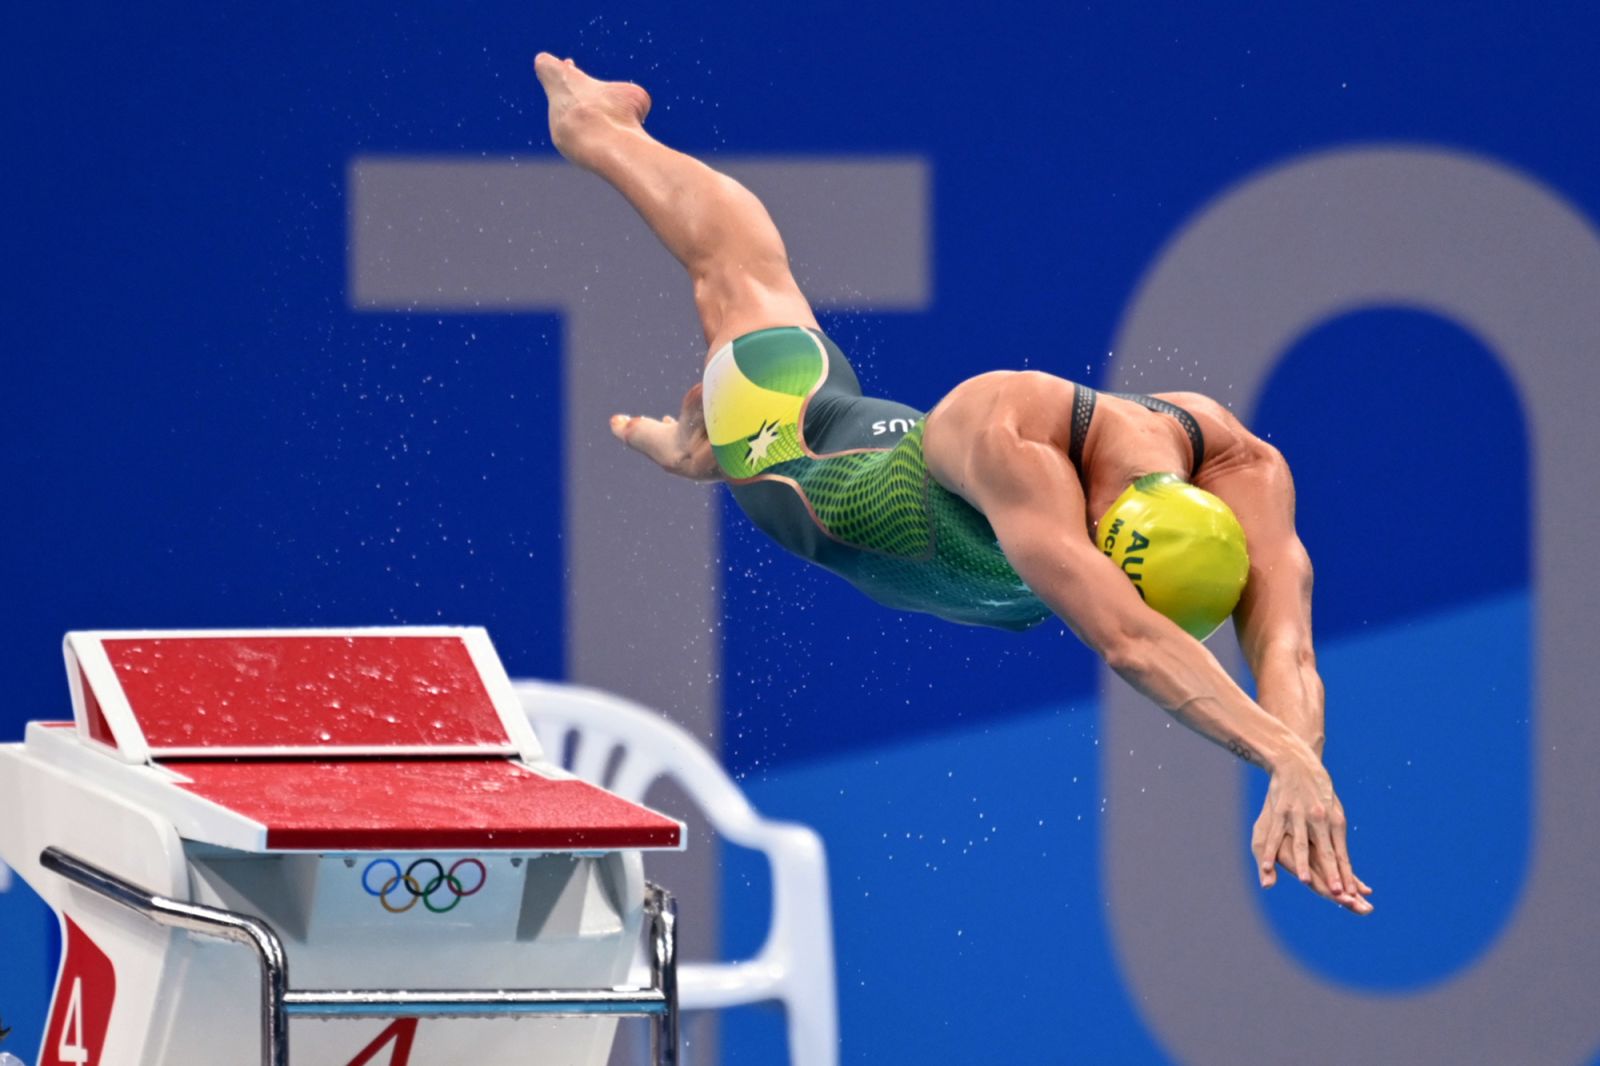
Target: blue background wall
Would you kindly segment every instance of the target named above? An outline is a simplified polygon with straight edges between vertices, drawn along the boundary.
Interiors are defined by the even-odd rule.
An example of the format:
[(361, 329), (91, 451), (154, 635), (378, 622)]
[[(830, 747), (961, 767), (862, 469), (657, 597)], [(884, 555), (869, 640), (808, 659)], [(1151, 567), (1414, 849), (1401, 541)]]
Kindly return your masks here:
[[(927, 314), (841, 314), (825, 321), (871, 389), (926, 407), (964, 375), (1021, 364), (1099, 382), (1114, 327), (1140, 274), (1189, 214), (1244, 175), (1308, 150), (1372, 140), (1430, 141), (1491, 156), (1532, 175), (1592, 217), (1600, 216), (1593, 20), (1505, 4), (1340, 5), (1338, 13), (1169, 4), (1120, 13), (1089, 7), (714, 3), (691, 5), (275, 5), (269, 8), (13, 5), (0, 55), (0, 201), (5, 207), (0, 464), (4, 740), (67, 708), (57, 643), (66, 628), (455, 622), (487, 624), (513, 673), (558, 677), (562, 668), (560, 321), (554, 317), (352, 314), (345, 301), (344, 167), (355, 153), (549, 154), (530, 57), (544, 47), (653, 90), (655, 135), (694, 153), (921, 155), (934, 175), (934, 298)], [(895, 616), (782, 556), (725, 508), (725, 757), (765, 809), (821, 828), (832, 850), (846, 1061), (1168, 1061), (1138, 1017), (1108, 949), (1098, 882), (1095, 662), (1056, 624), (1019, 638)], [(1256, 420), (1297, 469), (1303, 534), (1319, 567), (1316, 620), (1330, 692), (1330, 764), (1353, 819), (1359, 868), (1382, 892), (1378, 916), (1359, 925), (1287, 887), (1261, 897), (1276, 930), (1305, 964), (1359, 988), (1412, 989), (1459, 972), (1502, 927), (1526, 864), (1529, 627), (1528, 412), (1492, 356), (1453, 324), (1399, 308), (1343, 317), (1301, 339), (1269, 384)], [(0, 1013), (31, 1055), (54, 951), (36, 904), (15, 887), (0, 899)], [(729, 946), (753, 948), (765, 872), (735, 854), (727, 862)], [(727, 1027), (728, 1062), (770, 1062), (782, 1030), (774, 1016), (749, 1011)], [(1471, 483), (1479, 521), (1445, 521), (1419, 503), (1419, 487)], [(1494, 890), (1439, 896), (1435, 876), (1465, 852)], [(1458, 833), (1439, 814), (1469, 780), (1494, 784), (1466, 795), (1480, 833)], [(1373, 550), (1374, 533), (1426, 539), (1427, 553)], [(1009, 900), (1037, 898), (1047, 927), (1019, 926)], [(1445, 827), (1420, 843), (1396, 827), (1399, 819)], [(1447, 708), (1471, 729), (1446, 728), (1419, 707)]]

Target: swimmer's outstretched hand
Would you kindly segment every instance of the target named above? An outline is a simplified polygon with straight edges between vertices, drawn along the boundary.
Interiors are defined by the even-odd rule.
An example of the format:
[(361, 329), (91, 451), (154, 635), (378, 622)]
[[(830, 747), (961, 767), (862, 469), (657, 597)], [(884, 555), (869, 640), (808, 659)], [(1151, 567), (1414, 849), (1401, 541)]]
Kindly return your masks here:
[(1346, 816), (1327, 772), (1315, 755), (1302, 760), (1290, 759), (1273, 771), (1266, 800), (1252, 832), (1252, 849), (1257, 859), (1261, 887), (1272, 887), (1276, 882), (1276, 868), (1279, 863), (1315, 892), (1358, 914), (1369, 914), (1375, 909), (1367, 898), (1372, 890), (1354, 874), (1348, 855)]
[(697, 481), (714, 481), (723, 478), (706, 433), (701, 395), (703, 387), (697, 383), (685, 394), (679, 417), (665, 416), (660, 419), (615, 413), (609, 421), (614, 436), (632, 449), (646, 456), (670, 473)]
[[(1368, 898), (1374, 891), (1349, 868), (1348, 850), (1344, 852), (1344, 872), (1340, 875), (1342, 891), (1336, 893), (1331, 887), (1327, 871), (1331, 868), (1337, 873), (1340, 868), (1337, 856), (1324, 851), (1313, 835), (1307, 855), (1309, 878), (1303, 882), (1320, 896), (1361, 915), (1373, 913), (1374, 906)], [(1285, 836), (1276, 855), (1276, 865), (1291, 875), (1298, 878), (1295, 838)], [(1265, 807), (1257, 823), (1257, 833), (1264, 832), (1263, 825), (1270, 823), (1269, 809)], [(1339, 841), (1344, 842), (1343, 809), (1335, 820)], [(1270, 887), (1277, 882), (1275, 869), (1270, 875), (1262, 873), (1262, 887)]]

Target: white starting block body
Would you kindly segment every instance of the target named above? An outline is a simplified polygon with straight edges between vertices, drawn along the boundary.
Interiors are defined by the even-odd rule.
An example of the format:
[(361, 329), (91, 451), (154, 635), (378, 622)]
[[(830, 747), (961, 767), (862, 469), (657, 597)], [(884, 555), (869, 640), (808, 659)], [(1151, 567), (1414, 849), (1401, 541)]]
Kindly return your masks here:
[[(74, 721), (29, 723), (23, 744), (0, 745), (0, 854), (62, 917), (63, 960), (38, 1064), (252, 1064), (262, 1060), (262, 968), (251, 950), (155, 922), (40, 865), (44, 848), (59, 849), (155, 895), (260, 917), (282, 938), (294, 989), (609, 989), (624, 983), (639, 940), (646, 894), (640, 850), (682, 847), (681, 824), (578, 780), (546, 761), (487, 636), (480, 629), (394, 628), (349, 630), (72, 633), (64, 643)], [(546, 1063), (603, 1065), (616, 1022), (603, 1018), (422, 1018), (291, 1018), (288, 1040), (296, 1066)]]

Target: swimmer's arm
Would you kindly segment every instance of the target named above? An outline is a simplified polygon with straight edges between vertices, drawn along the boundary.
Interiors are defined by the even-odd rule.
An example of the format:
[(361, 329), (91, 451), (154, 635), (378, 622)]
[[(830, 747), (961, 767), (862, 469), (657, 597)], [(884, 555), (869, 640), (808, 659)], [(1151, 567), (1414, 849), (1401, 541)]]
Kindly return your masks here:
[(1273, 884), (1279, 849), (1288, 848), (1295, 874), (1311, 885), (1314, 870), (1332, 895), (1353, 908), (1360, 906), (1344, 886), (1355, 883), (1347, 848), (1344, 812), (1321, 760), (1288, 726), (1249, 699), (1202, 644), (1143, 602), (1118, 567), (1096, 549), (1083, 529), (1085, 503), (1075, 470), (1058, 443), (1025, 440), (1003, 426), (979, 434), (966, 450), (959, 475), (941, 482), (985, 513), (1008, 560), (1031, 589), (1126, 681), (1190, 728), (1271, 773), (1266, 806), (1251, 841), (1263, 887)]
[[(1234, 616), (1239, 645), (1256, 680), (1257, 701), (1321, 756), (1324, 748), (1324, 687), (1316, 667), (1311, 628), (1312, 565), (1294, 527), (1295, 490), (1287, 463), (1276, 449), (1238, 427), (1242, 442), (1238, 451), (1204, 479), (1202, 485), (1228, 503), (1243, 527), (1250, 556), (1250, 576)], [(1346, 868), (1357, 894), (1334, 894), (1324, 877), (1313, 877), (1313, 889), (1359, 914), (1371, 913), (1370, 888)], [(1293, 858), (1280, 849), (1279, 861), (1292, 868)]]
[(1279, 720), (1255, 704), (1198, 641), (1144, 604), (1124, 574), (1090, 542), (1083, 527), (1085, 504), (1075, 471), (1062, 449), (1051, 443), (1028, 441), (1002, 431), (981, 434), (970, 449), (961, 486), (949, 486), (986, 514), (1008, 560), (1031, 589), (1125, 680), (1184, 724), (1254, 764), (1273, 771), (1287, 762), (1315, 761), (1315, 754)]
[(1206, 479), (1205, 487), (1226, 501), (1243, 526), (1250, 557), (1249, 579), (1234, 616), (1239, 643), (1257, 684), (1257, 701), (1321, 755), (1325, 739), (1324, 722), (1325, 690), (1316, 666), (1311, 629), (1312, 564), (1294, 526), (1295, 497), (1290, 469), (1281, 454), (1268, 443), (1250, 437), (1239, 460)]
[(724, 475), (714, 456), (705, 428), (700, 385), (696, 384), (685, 394), (679, 419), (668, 415), (660, 420), (643, 416), (613, 415), (610, 424), (613, 435), (634, 450), (646, 456), (670, 473), (692, 480), (705, 482), (722, 480)]

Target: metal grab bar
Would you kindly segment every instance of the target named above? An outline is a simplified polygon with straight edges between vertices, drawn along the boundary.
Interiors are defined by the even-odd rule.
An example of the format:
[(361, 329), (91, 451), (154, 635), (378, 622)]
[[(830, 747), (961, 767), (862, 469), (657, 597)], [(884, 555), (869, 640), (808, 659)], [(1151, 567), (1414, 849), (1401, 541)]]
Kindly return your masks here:
[(600, 1015), (623, 1017), (654, 1017), (666, 1013), (666, 999), (660, 992), (651, 990), (614, 989), (610, 990), (498, 990), (494, 991), (416, 990), (362, 990), (290, 991), (285, 998), (285, 1010), (288, 1015), (330, 1018), (434, 1017), (457, 1018), (485, 1018), (524, 1014), (558, 1018)]
[(679, 1032), (676, 956), (676, 900), (662, 888), (648, 882), (644, 907), (650, 919), (651, 985), (648, 989), (428, 990), (291, 990), (288, 986), (288, 960), (280, 938), (268, 923), (254, 916), (160, 897), (55, 847), (47, 847), (39, 856), (42, 867), (162, 925), (245, 944), (255, 950), (262, 973), (261, 1021), (263, 1066), (289, 1066), (288, 1023), (289, 1016), (356, 1018), (436, 1017), (481, 1018), (528, 1015), (550, 1018), (603, 1017), (648, 1017), (652, 1021), (651, 1046), (655, 1066), (678, 1066)]
[(287, 986), (287, 958), (280, 939), (272, 927), (259, 918), (158, 896), (57, 848), (47, 846), (40, 855), (40, 866), (162, 925), (245, 944), (255, 950), (262, 972), (261, 1024), (264, 1066), (287, 1066), (287, 1018), (283, 1009)]

